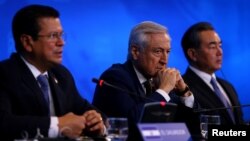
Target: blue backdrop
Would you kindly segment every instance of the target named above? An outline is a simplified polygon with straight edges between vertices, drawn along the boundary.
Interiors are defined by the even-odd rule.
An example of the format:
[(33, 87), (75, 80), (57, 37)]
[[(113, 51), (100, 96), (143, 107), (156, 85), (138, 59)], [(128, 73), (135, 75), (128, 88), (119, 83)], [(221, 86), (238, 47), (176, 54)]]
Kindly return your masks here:
[[(64, 29), (67, 34), (67, 38), (65, 47), (63, 64), (69, 68), (75, 79), (81, 95), (91, 102), (95, 86), (90, 80), (94, 77), (99, 77), (102, 72), (113, 63), (122, 63), (126, 60), (128, 36), (131, 28), (139, 22), (146, 20), (152, 20), (160, 23), (168, 27), (172, 40), (172, 50), (169, 62), (169, 66), (178, 68), (184, 74), (187, 64), (181, 49), (180, 42), (182, 35), (187, 28), (192, 24), (199, 21), (208, 21), (213, 24), (223, 40), (224, 60), (222, 70), (217, 72), (219, 76), (221, 76), (234, 84), (242, 104), (250, 104), (250, 87), (248, 83), (250, 77), (248, 73), (250, 69), (250, 35), (249, 37), (250, 29), (250, 1), (246, 0), (152, 0), (61, 0), (0, 0), (0, 60), (8, 58), (11, 52), (15, 51), (11, 31), (11, 21), (13, 16), (18, 9), (29, 4), (44, 4), (52, 6), (59, 10), (61, 14), (61, 18)], [(250, 121), (250, 107), (243, 108), (245, 120)]]

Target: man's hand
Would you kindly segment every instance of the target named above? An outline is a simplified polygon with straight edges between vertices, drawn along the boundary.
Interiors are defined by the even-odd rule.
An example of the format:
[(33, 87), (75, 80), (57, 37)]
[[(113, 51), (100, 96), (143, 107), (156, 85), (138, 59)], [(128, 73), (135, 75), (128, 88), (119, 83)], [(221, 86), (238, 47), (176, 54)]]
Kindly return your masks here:
[(91, 110), (86, 112), (82, 115), (85, 117), (86, 121), (86, 127), (87, 127), (86, 129), (90, 131), (88, 132), (94, 132), (98, 134), (98, 135), (102, 135), (104, 134), (104, 130), (105, 126), (102, 119), (101, 114), (95, 111), (95, 110)]
[(184, 81), (180, 73), (179, 72), (178, 70), (177, 78), (176, 87), (175, 85), (176, 94), (180, 96), (186, 97), (191, 95), (192, 94), (188, 86)]
[(184, 91), (187, 86), (182, 77), (179, 71), (177, 71), (176, 76), (177, 74), (176, 79), (177, 77), (176, 82), (175, 89), (179, 91)]
[(157, 76), (156, 77), (156, 82), (157, 82), (159, 87), (158, 88), (163, 90), (168, 93), (173, 89), (176, 87), (177, 80), (179, 80), (178, 74), (179, 70), (178, 72), (175, 68), (166, 68), (158, 72)]
[(83, 130), (86, 126), (85, 127), (86, 121), (85, 116), (80, 116), (76, 115), (71, 112), (63, 116), (58, 118), (59, 122), (58, 125), (60, 133), (64, 136), (74, 139), (80, 136)]

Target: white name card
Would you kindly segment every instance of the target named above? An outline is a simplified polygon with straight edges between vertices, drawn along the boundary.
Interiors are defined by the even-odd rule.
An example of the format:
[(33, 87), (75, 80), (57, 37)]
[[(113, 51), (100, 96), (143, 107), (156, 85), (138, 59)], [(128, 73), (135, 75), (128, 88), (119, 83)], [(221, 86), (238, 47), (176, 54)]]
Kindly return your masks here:
[(144, 140), (145, 141), (191, 141), (192, 139), (190, 134), (185, 124), (186, 123), (140, 123), (137, 125), (142, 137)]

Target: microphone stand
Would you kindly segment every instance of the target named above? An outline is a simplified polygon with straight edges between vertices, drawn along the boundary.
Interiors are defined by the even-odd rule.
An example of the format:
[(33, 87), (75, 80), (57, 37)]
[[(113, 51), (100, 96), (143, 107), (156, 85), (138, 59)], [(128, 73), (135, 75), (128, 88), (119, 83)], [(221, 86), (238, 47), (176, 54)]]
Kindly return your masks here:
[(114, 88), (114, 89), (122, 91), (137, 97), (152, 101), (153, 102), (158, 102), (153, 99), (145, 97), (138, 95), (134, 92), (129, 91), (125, 89), (119, 87), (109, 83), (103, 80), (95, 79), (97, 78), (92, 78), (92, 82), (97, 83), (101, 88), (104, 84), (105, 85), (109, 87)]
[(197, 109), (193, 111), (198, 113), (199, 112), (209, 112), (218, 110), (222, 110), (229, 109), (238, 108), (249, 107), (250, 105), (250, 104), (245, 104), (243, 105), (236, 106), (226, 107), (222, 107), (207, 109)]

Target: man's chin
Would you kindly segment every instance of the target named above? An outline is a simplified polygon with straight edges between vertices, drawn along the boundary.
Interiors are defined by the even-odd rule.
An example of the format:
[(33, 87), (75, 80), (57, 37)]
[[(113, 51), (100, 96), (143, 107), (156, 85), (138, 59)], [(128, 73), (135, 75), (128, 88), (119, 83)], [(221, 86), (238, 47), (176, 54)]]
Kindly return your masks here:
[(61, 57), (59, 57), (55, 59), (55, 62), (61, 64), (62, 63), (62, 59), (64, 58)]
[(222, 66), (221, 64), (219, 65), (217, 65), (216, 69), (219, 70), (223, 67)]
[(57, 65), (62, 63), (62, 59), (57, 59), (55, 60), (54, 60), (50, 63), (53, 65)]
[(151, 77), (156, 77), (159, 71), (156, 72), (151, 74)]

